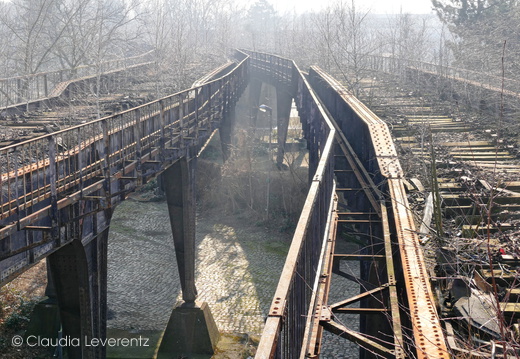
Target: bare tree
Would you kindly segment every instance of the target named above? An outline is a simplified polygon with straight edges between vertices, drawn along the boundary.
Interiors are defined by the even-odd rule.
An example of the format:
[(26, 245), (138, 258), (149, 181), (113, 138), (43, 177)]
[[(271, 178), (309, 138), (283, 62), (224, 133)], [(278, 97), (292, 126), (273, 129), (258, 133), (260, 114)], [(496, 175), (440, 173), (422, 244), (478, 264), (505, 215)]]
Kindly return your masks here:
[(340, 74), (344, 80), (355, 94), (359, 94), (360, 88), (360, 82), (368, 75), (367, 56), (372, 54), (377, 50), (379, 45), (374, 38), (375, 34), (367, 26), (367, 21), (370, 11), (365, 9), (360, 11), (355, 1), (338, 0), (315, 16), (315, 23), (319, 33), (319, 40), (326, 48), (324, 65), (328, 68)]
[(46, 65), (50, 62), (53, 47), (58, 40), (63, 28), (57, 28), (56, 36), (49, 36), (49, 29), (47, 20), (50, 16), (53, 8), (53, 4), (52, 0), (15, 0), (7, 4), (2, 4), (2, 11), (0, 17), (0, 21), (5, 29), (9, 32), (14, 41), (12, 54), (17, 73), (21, 75), (33, 74), (39, 71), (44, 70)]

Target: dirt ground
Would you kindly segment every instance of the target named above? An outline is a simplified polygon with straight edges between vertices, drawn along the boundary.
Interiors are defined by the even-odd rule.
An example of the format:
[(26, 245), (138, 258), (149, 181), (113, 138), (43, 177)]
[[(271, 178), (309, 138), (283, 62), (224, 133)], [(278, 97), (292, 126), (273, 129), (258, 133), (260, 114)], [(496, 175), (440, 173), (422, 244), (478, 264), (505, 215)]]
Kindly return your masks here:
[(30, 314), (35, 303), (36, 303), (44, 298), (47, 281), (46, 261), (42, 260), (33, 267), (18, 277), (8, 284), (0, 288), (0, 356), (7, 359), (30, 358), (46, 358), (48, 354), (40, 350), (36, 350), (25, 348), (13, 348), (11, 342), (14, 336), (22, 334), (29, 322)]

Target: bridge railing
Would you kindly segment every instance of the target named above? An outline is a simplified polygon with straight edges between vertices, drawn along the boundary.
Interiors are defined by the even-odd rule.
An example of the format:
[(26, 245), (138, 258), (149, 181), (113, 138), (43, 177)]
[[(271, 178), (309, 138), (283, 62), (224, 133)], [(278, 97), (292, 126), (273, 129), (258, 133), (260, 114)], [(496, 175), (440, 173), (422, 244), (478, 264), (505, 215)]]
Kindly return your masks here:
[(391, 56), (378, 56), (374, 55), (368, 57), (369, 64), (375, 70), (391, 73), (404, 73), (406, 69), (413, 69), (437, 75), (449, 79), (462, 79), (486, 88), (500, 90), (504, 85), (504, 90), (516, 93), (520, 93), (520, 81), (510, 78), (498, 76), (489, 73), (431, 63), (421, 61), (395, 57)]
[[(60, 210), (80, 201), (95, 201), (98, 206), (108, 208), (141, 183), (160, 172), (183, 155), (192, 157), (234, 104), (248, 77), (248, 59), (245, 59), (227, 75), (201, 85), (117, 114), (0, 149), (0, 261), (10, 259), (0, 263), (0, 284), (4, 284), (12, 275), (31, 262), (64, 244), (67, 239), (66, 233), (59, 233), (71, 219)], [(93, 198), (92, 194), (101, 190), (104, 195)], [(32, 233), (29, 243), (22, 234)], [(83, 223), (87, 228), (95, 224)]]
[(239, 51), (246, 54), (252, 59), (250, 63), (252, 75), (257, 74), (261, 76), (263, 81), (285, 89), (291, 92), (294, 92), (294, 87), (299, 76), (298, 72), (299, 72), (295, 64), (292, 60), (274, 55), (246, 50)]
[(335, 131), (304, 76), (293, 61), (267, 54), (248, 52), (250, 56), (251, 76), (260, 76), (290, 86), (296, 85), (296, 103), (306, 138), (308, 142), (310, 161), (309, 171), (313, 174), (309, 190), (302, 213), (297, 225), (275, 295), (270, 308), (265, 326), (255, 358), (297, 358), (304, 349), (304, 337), (308, 311), (311, 304), (314, 282), (319, 271), (319, 260), (323, 241), (327, 236), (327, 218), (333, 194), (334, 182), (333, 170), (334, 166), (333, 142)]
[(149, 61), (150, 56), (152, 52), (149, 52), (136, 56), (103, 62), (99, 65), (87, 65), (81, 66), (71, 69), (67, 69), (45, 72), (22, 76), (0, 79), (0, 108), (27, 103), (33, 101), (50, 97), (57, 93), (61, 83), (69, 81), (73, 79), (78, 79), (125, 68)]

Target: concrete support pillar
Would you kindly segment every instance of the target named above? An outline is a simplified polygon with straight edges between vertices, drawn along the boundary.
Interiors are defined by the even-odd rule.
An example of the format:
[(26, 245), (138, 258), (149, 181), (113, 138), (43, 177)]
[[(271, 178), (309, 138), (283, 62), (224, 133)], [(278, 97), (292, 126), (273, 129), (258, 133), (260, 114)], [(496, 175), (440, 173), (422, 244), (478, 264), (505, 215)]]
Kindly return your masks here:
[(212, 354), (219, 338), (219, 333), (207, 303), (196, 303), (197, 293), (195, 282), (195, 194), (194, 190), (195, 184), (195, 159), (189, 160), (182, 158), (170, 167), (161, 175), (168, 206), (182, 291), (183, 302), (178, 304), (173, 311), (166, 329), (157, 348), (157, 358), (175, 358), (193, 354)]
[(281, 168), (282, 166), (285, 153), (285, 146), (287, 139), (288, 128), (290, 116), (292, 101), (292, 96), (288, 93), (284, 91), (277, 90), (277, 142), (278, 146), (277, 153), (277, 158), (276, 160), (278, 168)]

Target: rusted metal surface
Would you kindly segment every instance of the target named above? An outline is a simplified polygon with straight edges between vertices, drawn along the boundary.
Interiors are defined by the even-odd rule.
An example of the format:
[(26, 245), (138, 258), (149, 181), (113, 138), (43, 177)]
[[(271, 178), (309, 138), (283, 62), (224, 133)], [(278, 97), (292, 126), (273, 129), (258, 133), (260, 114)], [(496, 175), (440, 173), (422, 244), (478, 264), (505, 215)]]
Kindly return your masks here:
[[(305, 259), (305, 248), (314, 210), (318, 202), (319, 182), (313, 182), (295, 234), (257, 353), (256, 358), (287, 357), (319, 357), (321, 336), (323, 328), (358, 343), (369, 351), (388, 357), (405, 358), (408, 354), (423, 358), (438, 358), (449, 357), (446, 348), (418, 241), (414, 234), (411, 213), (407, 208), (407, 199), (402, 188), (402, 173), (392, 139), (386, 125), (361, 103), (347, 92), (333, 79), (319, 70), (311, 69), (312, 88), (320, 87), (314, 80), (319, 77), (334, 93), (325, 99), (325, 106), (336, 120), (338, 101), (344, 102), (351, 112), (346, 114), (347, 119), (335, 123), (326, 110), (317, 106), (323, 113), (321, 120), (331, 129), (329, 134), (335, 132), (335, 142), (348, 164), (347, 170), (337, 169), (338, 173), (351, 171), (358, 182), (358, 188), (338, 188), (339, 192), (363, 190), (371, 209), (380, 220), (351, 219), (340, 220), (337, 214), (332, 217), (325, 233), (320, 229), (321, 240), (328, 239), (326, 248), (320, 248), (323, 269), (321, 277), (318, 271), (312, 272), (318, 281), (312, 282), (312, 278), (306, 277), (308, 288), (312, 285), (314, 289), (311, 295), (294, 296), (301, 288), (294, 278), (302, 277), (301, 261)], [(385, 263), (387, 281), (374, 290), (369, 290), (335, 305), (326, 306), (333, 258), (371, 260)], [(336, 226), (342, 223), (355, 223), (379, 226), (385, 255), (351, 254), (334, 254), (334, 237), (337, 232)], [(298, 95), (308, 86), (307, 79), (299, 80), (297, 67), (288, 60), (270, 55), (247, 52), (251, 57), (251, 72), (277, 85), (292, 89), (297, 78)], [(359, 313), (391, 313), (390, 322), (393, 349), (378, 341), (334, 322), (333, 311)], [(396, 247), (400, 251), (407, 295), (403, 298), (398, 296), (394, 254)], [(381, 293), (385, 293), (387, 305), (382, 307), (344, 308), (349, 304)], [(312, 146), (313, 126), (317, 128), (316, 118), (308, 115), (303, 107), (300, 112), (305, 133)], [(411, 322), (412, 337), (406, 345), (403, 324)], [(408, 315), (403, 323), (399, 308), (408, 305), (407, 298), (412, 301)], [(294, 317), (299, 312), (300, 317), (307, 316), (304, 333)], [(311, 173), (320, 167), (310, 147)], [(326, 159), (326, 152), (320, 152), (319, 164), (326, 165)], [(390, 226), (388, 210), (396, 223)], [(362, 283), (371, 284), (361, 279), (351, 278)], [(270, 73), (269, 69), (274, 66), (279, 68)], [(396, 233), (391, 233), (391, 228), (396, 228)], [(390, 200), (386, 201), (384, 196), (389, 196)], [(297, 95), (299, 102), (303, 96)], [(311, 305), (305, 304), (310, 299)], [(282, 76), (277, 79), (274, 74)]]
[[(407, 346), (416, 352), (411, 355), (420, 358), (445, 358), (449, 356), (431, 288), (419, 241), (403, 185), (403, 173), (398, 160), (396, 151), (387, 126), (365, 106), (349, 93), (335, 80), (319, 69), (313, 67), (310, 73), (311, 83), (337, 122), (339, 127), (364, 167), (378, 187), (389, 198), (388, 205), (384, 211), (390, 212), (394, 222), (395, 233), (389, 233), (388, 221), (383, 221), (385, 240), (392, 238), (393, 243), (397, 244), (400, 252), (400, 262), (405, 282), (406, 295), (405, 302), (398, 303), (397, 293), (395, 289), (396, 278), (393, 272), (393, 260), (390, 255), (392, 251), (387, 252), (387, 267), (392, 270), (388, 274), (389, 284), (395, 286), (389, 295), (391, 309), (395, 310), (398, 306), (406, 303), (409, 309), (403, 311), (408, 317), (413, 335), (412, 343)], [(399, 323), (399, 311), (393, 319), (393, 328), (397, 329), (403, 324)], [(403, 337), (394, 339), (396, 347), (404, 348)], [(350, 334), (344, 334), (355, 342), (360, 339)], [(330, 330), (339, 331), (338, 326), (333, 326)], [(401, 348), (399, 356), (406, 355)], [(380, 350), (371, 345), (372, 350)], [(389, 240), (386, 245), (387, 249), (390, 244)]]
[[(454, 105), (454, 100), (437, 104), (437, 98), (425, 103), (424, 99), (401, 92), (396, 94), (392, 88), (382, 113), (392, 125), (394, 136), (402, 143), (404, 159), (409, 163), (422, 162), (432, 167), (434, 192), (444, 203), (436, 203), (434, 211), (442, 214), (442, 219), (427, 219), (420, 234), (423, 245), (436, 267), (429, 267), (436, 277), (434, 289), (449, 348), (453, 356), (482, 357), (493, 357), (493, 342), (507, 341), (511, 351), (504, 355), (501, 349), (497, 349), (496, 357), (516, 357), (519, 351), (516, 342), (518, 312), (508, 310), (506, 303), (511, 303), (512, 310), (519, 297), (507, 295), (515, 288), (519, 265), (517, 239), (519, 233), (517, 223), (520, 194), (516, 185), (518, 178), (518, 155), (515, 132), (510, 133), (516, 114), (505, 111), (502, 128), (497, 134), (495, 124), (490, 122), (487, 115), (482, 116), (470, 111), (462, 111), (453, 117), (445, 115), (446, 105)], [(433, 209), (425, 198), (434, 197), (422, 189), (408, 195), (413, 208)], [(429, 150), (423, 151), (419, 123), (434, 133), (427, 141)], [(506, 105), (512, 102), (512, 109), (517, 99), (503, 99)], [(410, 106), (401, 106), (403, 99)]]
[(437, 312), (429, 278), (412, 215), (407, 199), (403, 184), (399, 179), (389, 179), (389, 193), (392, 199), (392, 206), (397, 235), (399, 240), (402, 264), (406, 287), (409, 306), (408, 314), (411, 319), (417, 353), (418, 358), (450, 358), (447, 348), (439, 317)]
[(263, 82), (267, 82), (281, 90), (285, 91), (291, 94), (295, 97), (295, 94), (303, 76), (298, 67), (292, 60), (278, 56), (264, 53), (254, 52), (246, 50), (242, 50), (245, 54), (249, 55), (251, 60), (250, 64), (251, 70), (251, 76), (260, 78)]
[[(207, 139), (230, 113), (251, 74), (291, 94), (295, 99), (309, 151), (310, 188), (268, 315), (256, 358), (301, 358), (319, 355), (321, 336), (325, 329), (358, 343), (369, 351), (386, 357), (449, 358), (419, 244), (403, 185), (403, 175), (389, 131), (385, 124), (330, 76), (314, 67), (307, 78), (293, 61), (272, 55), (246, 51), (238, 53), (239, 65), (226, 65), (201, 80), (200, 85), (122, 113), (0, 149), (0, 283), (5, 283), (35, 262), (71, 242), (81, 222), (83, 243), (88, 243), (100, 233), (106, 233), (112, 208), (130, 192), (181, 159), (194, 157)], [(367, 276), (352, 279), (367, 287), (360, 294), (331, 305), (327, 303), (331, 274), (336, 260), (358, 260), (366, 263)], [(349, 312), (363, 316), (388, 314), (388, 331), (382, 333), (386, 340), (347, 328), (334, 320), (334, 313)], [(379, 252), (335, 253), (335, 243), (339, 225), (361, 225), (369, 235), (369, 247), (382, 248)], [(352, 212), (336, 212), (335, 192), (359, 198)], [(359, 308), (346, 308), (349, 304), (381, 296), (385, 299), (382, 305), (366, 305)], [(343, 184), (335, 189), (335, 178), (350, 172), (353, 185)], [(384, 267), (383, 281), (375, 286), (370, 276), (372, 270), (379, 272)], [(398, 284), (399, 263), (403, 272), (404, 283)], [(206, 82), (229, 69), (229, 73), (222, 77)], [(398, 295), (399, 286), (407, 293), (403, 298)], [(404, 329), (410, 330), (411, 338), (405, 338)], [(344, 161), (337, 165), (336, 157)]]
[(335, 249), (337, 224), (338, 216), (337, 209), (338, 199), (336, 195), (332, 203), (328, 221), (329, 225), (327, 241), (323, 247), (322, 262), (320, 266), (321, 270), (317, 274), (317, 280), (315, 280), (313, 297), (311, 299), (312, 304), (309, 309), (307, 316), (306, 331), (305, 336), (306, 342), (300, 354), (300, 358), (313, 357), (321, 351), (321, 345), (323, 332), (323, 328), (320, 324), (321, 321), (331, 319), (331, 312), (326, 305), (330, 288), (333, 269), (333, 260)]
[(228, 63), (222, 65), (216, 68), (210, 72), (206, 74), (192, 84), (192, 87), (195, 87), (200, 86), (206, 83), (224, 76), (234, 69), (236, 67), (237, 63), (232, 62), (228, 62)]
[[(77, 220), (65, 214), (67, 207), (77, 203), (86, 211), (87, 206), (82, 204), (92, 201), (89, 196), (100, 196), (94, 211), (105, 210), (115, 205), (138, 186), (155, 176), (181, 157), (196, 155), (198, 149), (218, 126), (226, 111), (235, 104), (248, 79), (247, 58), (226, 76), (187, 90), (118, 114), (0, 149), (0, 254), (3, 259), (0, 263), (0, 284), (5, 283), (40, 259), (48, 255), (68, 242), (67, 237), (62, 235)], [(84, 241), (88, 241), (88, 233), (102, 228), (102, 223), (93, 223), (91, 218), (86, 218), (83, 231)], [(52, 237), (50, 241), (44, 239), (42, 231), (35, 231), (39, 227), (52, 227)], [(33, 234), (33, 244), (26, 243), (27, 225)], [(80, 210), (79, 217), (87, 213)], [(34, 243), (42, 243), (35, 247)]]
[(395, 352), (392, 350), (369, 338), (369, 337), (361, 335), (359, 332), (354, 331), (335, 321), (331, 320), (323, 323), (325, 329), (339, 336), (347, 339), (364, 347), (368, 348), (372, 351), (378, 355), (386, 358), (389, 357), (395, 357)]
[(392, 243), (389, 220), (386, 206), (382, 206), (382, 213), (384, 238), (385, 254), (386, 267), (388, 279), (388, 289), (389, 291), (388, 296), (389, 306), (391, 310), (391, 317), (392, 321), (391, 325), (394, 332), (395, 358), (401, 358), (405, 356), (404, 349), (403, 327), (401, 322), (400, 313), (400, 306), (397, 289), (397, 282), (395, 270), (396, 270), (393, 254)]

